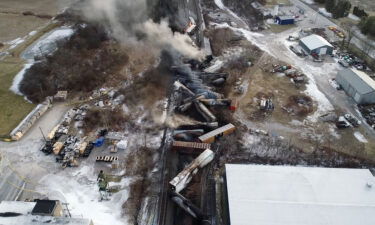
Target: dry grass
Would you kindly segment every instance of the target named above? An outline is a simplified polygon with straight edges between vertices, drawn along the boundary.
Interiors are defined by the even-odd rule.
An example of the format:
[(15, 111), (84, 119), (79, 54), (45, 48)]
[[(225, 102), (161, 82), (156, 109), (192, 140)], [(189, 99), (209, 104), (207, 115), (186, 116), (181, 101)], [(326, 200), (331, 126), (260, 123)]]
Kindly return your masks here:
[(69, 1), (66, 0), (62, 1), (48, 0), (0, 0), (0, 42), (9, 41), (26, 35), (30, 32), (34, 30), (47, 24), (50, 20), (49, 18), (43, 18), (35, 16), (25, 16), (21, 14), (24, 12), (29, 11), (36, 15), (49, 15), (54, 16)]
[(282, 32), (296, 27), (297, 26), (293, 24), (287, 25), (283, 25), (273, 24), (269, 24), (270, 28), (270, 30), (274, 33), (280, 33)]
[(52, 23), (41, 29), (37, 34), (26, 40), (15, 48), (10, 51), (10, 56), (5, 57), (4, 59), (0, 61), (0, 97), (1, 95), (0, 102), (0, 137), (4, 137), (8, 136), (12, 129), (14, 129), (22, 119), (36, 106), (26, 101), (25, 101), (23, 97), (15, 94), (9, 90), (12, 84), (15, 75), (23, 68), (24, 62), (19, 56), (29, 45), (40, 37), (44, 34), (57, 26), (59, 24)]
[(130, 176), (136, 179), (130, 184), (129, 197), (123, 205), (124, 213), (128, 216), (129, 220), (129, 224), (137, 224), (137, 219), (143, 198), (146, 197), (149, 190), (150, 182), (147, 175), (153, 167), (152, 150), (145, 147), (142, 147), (137, 150), (129, 154), (125, 160), (125, 166), (126, 164), (125, 172), (125, 176)]
[(13, 81), (14, 76), (22, 69), (23, 65), (23, 61), (16, 58), (8, 58), (0, 62), (0, 96), (0, 137), (4, 137), (8, 136), (12, 129), (14, 129), (23, 118), (32, 110), (35, 105), (26, 102), (22, 96), (19, 96), (10, 91), (9, 89)]
[(98, 127), (102, 127), (110, 129), (115, 131), (120, 130), (121, 130), (127, 121), (128, 119), (121, 109), (113, 109), (94, 108), (90, 108), (87, 112), (87, 114), (84, 119), (83, 127), (86, 133), (90, 132)]

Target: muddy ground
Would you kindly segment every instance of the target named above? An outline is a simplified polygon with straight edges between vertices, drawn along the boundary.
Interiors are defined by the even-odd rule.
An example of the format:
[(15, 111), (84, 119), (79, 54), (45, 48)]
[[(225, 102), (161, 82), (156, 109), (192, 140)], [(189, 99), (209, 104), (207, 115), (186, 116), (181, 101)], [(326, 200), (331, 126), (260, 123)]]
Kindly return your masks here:
[[(244, 67), (238, 65), (234, 67), (228, 66), (224, 66), (221, 71), (230, 73), (230, 77), (225, 88), (225, 94), (239, 99), (240, 105), (239, 109), (234, 115), (233, 121), (239, 125), (245, 125), (246, 129), (242, 130), (236, 138), (239, 139), (244, 138), (244, 141), (257, 137), (259, 133), (246, 136), (254, 130), (261, 129), (265, 131), (268, 137), (279, 137), (281, 142), (289, 143), (288, 145), (296, 147), (300, 151), (310, 154), (322, 151), (321, 154), (326, 155), (330, 152), (347, 157), (350, 165), (350, 157), (354, 157), (353, 160), (361, 158), (365, 161), (373, 159), (373, 151), (370, 150), (371, 143), (362, 144), (352, 133), (357, 132), (367, 134), (364, 127), (344, 130), (337, 129), (334, 123), (330, 122), (314, 121), (315, 114), (319, 103), (312, 100), (305, 92), (306, 89), (304, 85), (296, 86), (289, 78), (282, 74), (278, 73), (270, 73), (269, 71), (273, 64), (289, 65), (265, 53), (254, 51), (252, 44), (242, 39), (238, 35), (227, 28), (219, 28), (213, 29), (213, 26), (208, 26), (210, 29), (206, 33), (211, 35), (211, 44), (214, 54), (227, 54), (230, 48), (234, 52), (248, 51), (245, 55), (238, 54), (240, 59), (246, 55), (245, 61), (252, 58), (252, 66)], [(231, 24), (231, 16), (227, 17), (223, 16), (224, 12), (219, 16), (212, 16), (212, 12), (207, 12), (205, 16), (208, 18), (208, 22)], [(260, 110), (259, 101), (261, 97), (270, 98), (273, 102), (275, 107), (273, 111), (268, 111)], [(235, 93), (235, 83), (239, 81), (246, 87), (246, 91), (242, 94)], [(332, 165), (341, 165), (332, 157), (322, 164), (328, 166), (330, 159)], [(207, 3), (205, 7), (218, 10), (212, 3)], [(295, 113), (288, 112), (285, 108), (294, 109)], [(340, 110), (336, 110), (337, 115), (345, 112)], [(233, 8), (235, 14), (239, 9)], [(264, 31), (267, 34), (271, 31)], [(294, 164), (299, 164), (295, 160)], [(311, 162), (308, 164), (315, 164)]]

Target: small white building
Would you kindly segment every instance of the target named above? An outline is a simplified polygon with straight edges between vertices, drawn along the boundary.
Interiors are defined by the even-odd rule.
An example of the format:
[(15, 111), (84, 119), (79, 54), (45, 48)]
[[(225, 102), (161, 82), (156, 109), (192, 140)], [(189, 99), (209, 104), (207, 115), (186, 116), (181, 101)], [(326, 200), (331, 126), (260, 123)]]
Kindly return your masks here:
[(251, 165), (225, 164), (226, 180), (230, 221), (227, 223), (233, 225), (247, 225), (251, 224), (262, 225), (358, 225), (375, 225), (375, 178), (368, 169), (351, 169), (283, 166)]

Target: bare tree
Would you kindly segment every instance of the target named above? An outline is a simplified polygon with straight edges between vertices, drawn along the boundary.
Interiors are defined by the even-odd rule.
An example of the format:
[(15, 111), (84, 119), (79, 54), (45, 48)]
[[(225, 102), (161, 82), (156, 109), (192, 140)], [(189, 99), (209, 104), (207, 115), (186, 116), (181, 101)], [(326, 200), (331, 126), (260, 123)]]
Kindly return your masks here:
[(344, 29), (346, 32), (346, 37), (344, 38), (343, 39), (342, 47), (345, 47), (345, 43), (347, 48), (350, 46), (350, 43), (352, 39), (354, 36), (353, 24), (349, 22), (346, 22), (342, 23), (343, 30)]
[(361, 40), (361, 42), (362, 52), (364, 56), (369, 56), (371, 51), (375, 48), (374, 47), (370, 42), (363, 40)]

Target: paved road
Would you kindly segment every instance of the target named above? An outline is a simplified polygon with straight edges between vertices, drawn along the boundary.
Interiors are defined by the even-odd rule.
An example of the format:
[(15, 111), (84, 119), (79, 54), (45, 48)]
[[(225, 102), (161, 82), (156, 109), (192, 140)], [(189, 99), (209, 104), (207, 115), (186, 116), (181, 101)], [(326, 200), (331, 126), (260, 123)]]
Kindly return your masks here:
[[(1, 163), (4, 167), (0, 167), (1, 176), (0, 183), (0, 200), (13, 200), (19, 195), (22, 199), (31, 197), (36, 193), (29, 192), (21, 193), (19, 188), (34, 189), (38, 180), (43, 176), (44, 176), (47, 170), (56, 168), (56, 163), (45, 160), (44, 155), (39, 150), (42, 144), (43, 137), (39, 129), (39, 127), (47, 134), (59, 121), (68, 109), (68, 107), (63, 104), (58, 104), (53, 107), (44, 115), (35, 124), (20, 141), (8, 143), (4, 142), (0, 142), (0, 153), (2, 157)], [(34, 183), (24, 181), (23, 178), (27, 180), (32, 179)], [(9, 168), (13, 168), (16, 172), (13, 171)]]

